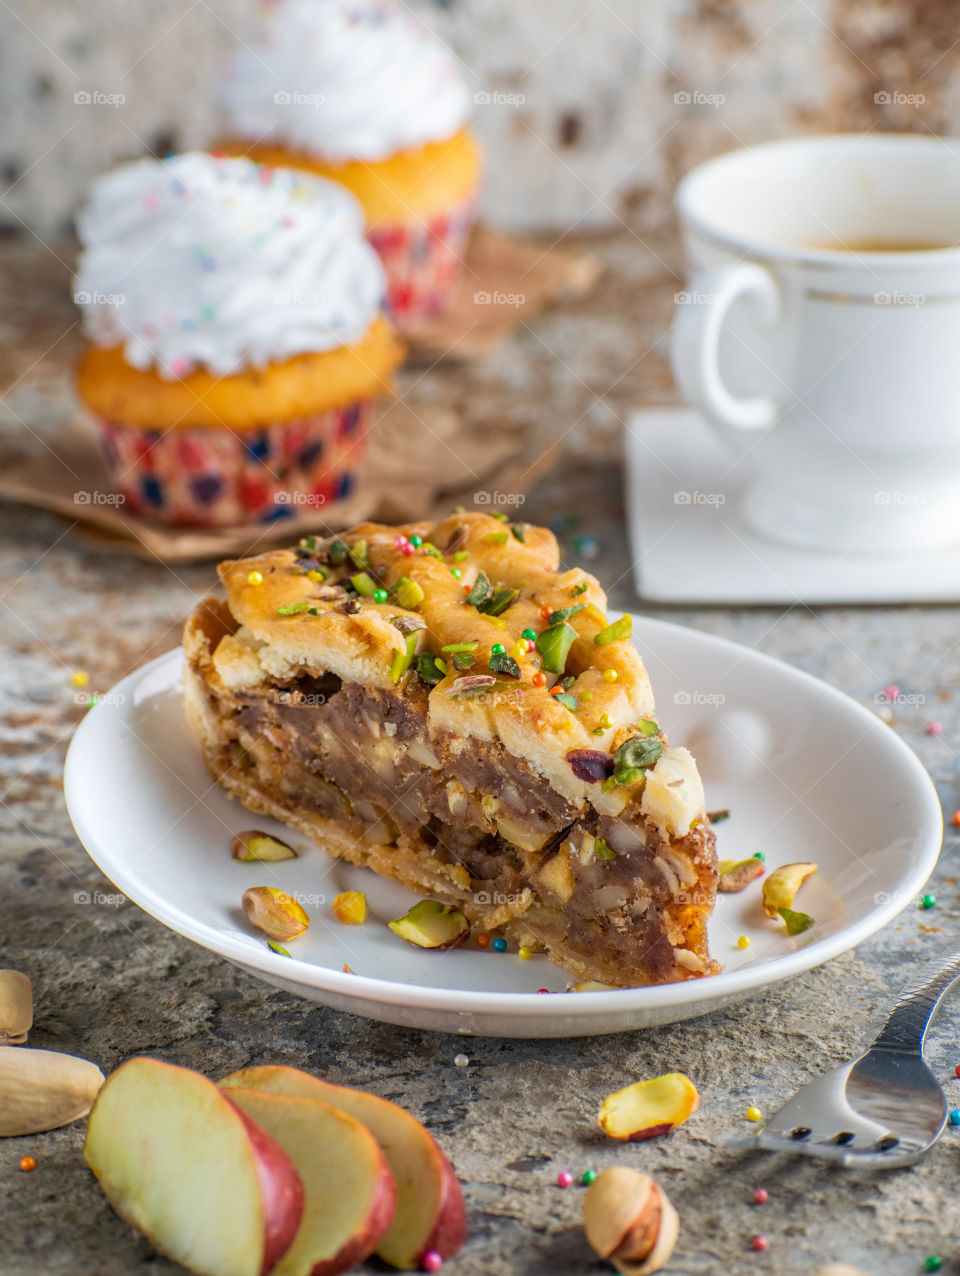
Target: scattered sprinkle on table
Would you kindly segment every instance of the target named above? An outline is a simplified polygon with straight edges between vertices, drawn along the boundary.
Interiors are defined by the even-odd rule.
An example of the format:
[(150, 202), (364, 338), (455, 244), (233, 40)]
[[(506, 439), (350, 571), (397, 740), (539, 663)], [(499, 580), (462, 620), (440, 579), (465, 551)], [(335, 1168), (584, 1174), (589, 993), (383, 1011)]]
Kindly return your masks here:
[(757, 1106), (751, 1106), (747, 1108), (745, 1115), (747, 1120), (754, 1122), (759, 1122), (762, 1118), (762, 1112)]
[(751, 941), (749, 937), (745, 935), (740, 935), (736, 942), (738, 948), (745, 949), (749, 947), (751, 943)]
[(767, 1204), (769, 1197), (768, 1190), (762, 1187), (754, 1188), (753, 1195), (753, 1200), (755, 1204)]
[(565, 1189), (571, 1187), (574, 1181), (572, 1173), (568, 1171), (561, 1171), (557, 1177), (557, 1185), (561, 1188)]
[(768, 1241), (766, 1237), (762, 1235), (755, 1235), (751, 1241), (751, 1247), (754, 1251), (761, 1252), (765, 1251), (768, 1247)]
[(942, 1266), (942, 1258), (937, 1255), (929, 1255), (924, 1262), (924, 1269), (929, 1272), (936, 1272), (940, 1270)]
[(89, 684), (90, 680), (90, 676), (88, 672), (84, 670), (75, 670), (71, 676), (71, 681), (74, 686), (79, 687), (83, 687)]
[(960, 1108), (955, 1108), (949, 1112), (949, 1123), (953, 1126), (960, 1126)]
[(883, 691), (883, 697), (888, 701), (893, 701), (899, 698), (901, 691), (899, 684), (889, 684)]
[(960, 827), (960, 810), (954, 810), (952, 817), (952, 822), (955, 827)]
[(529, 960), (532, 955), (532, 949), (526, 945), (521, 945), (518, 949), (518, 957), (523, 960)]
[(927, 893), (922, 896), (921, 903), (921, 907), (926, 910), (931, 909), (936, 906), (937, 898), (935, 894)]
[(584, 1186), (588, 1186), (596, 1180), (597, 1172), (592, 1169), (587, 1169), (583, 1174), (581, 1178), (581, 1182)]
[(454, 1065), (459, 1068), (463, 1068), (468, 1066), (470, 1061), (468, 1055), (459, 1052), (454, 1058)]
[(36, 1166), (36, 1162), (34, 1158), (28, 1155), (21, 1158), (20, 1163), (20, 1170), (24, 1172), (31, 1172), (35, 1170)]
[(421, 1260), (421, 1264), (424, 1271), (428, 1273), (434, 1273), (438, 1271), (443, 1264), (443, 1257), (437, 1250), (429, 1250), (424, 1253)]
[(498, 952), (504, 952), (507, 948), (507, 941), (502, 937), (497, 937), (492, 944), (493, 948)]
[(479, 933), (476, 938), (476, 941), (478, 948), (485, 949), (490, 945), (490, 938), (488, 934), (484, 933)]
[(943, 731), (943, 725), (938, 721), (929, 722), (927, 729), (927, 734), (931, 736), (940, 736)]

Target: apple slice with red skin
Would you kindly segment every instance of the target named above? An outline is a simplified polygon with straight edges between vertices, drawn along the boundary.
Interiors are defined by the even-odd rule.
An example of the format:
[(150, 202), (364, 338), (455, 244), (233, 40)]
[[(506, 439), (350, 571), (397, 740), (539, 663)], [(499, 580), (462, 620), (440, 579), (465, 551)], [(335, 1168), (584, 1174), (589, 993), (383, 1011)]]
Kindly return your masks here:
[(437, 1251), (445, 1260), (457, 1253), (467, 1239), (466, 1215), (460, 1185), (445, 1155), (428, 1131), (404, 1109), (384, 1099), (351, 1088), (336, 1086), (297, 1069), (281, 1065), (246, 1068), (225, 1078), (220, 1085), (231, 1088), (238, 1086), (274, 1094), (294, 1095), (318, 1099), (361, 1121), (370, 1131), (386, 1157), (396, 1183), (397, 1199), (395, 1218), (376, 1250), (379, 1257), (401, 1270), (419, 1266), (424, 1252)]
[(275, 1268), (272, 1276), (335, 1276), (365, 1259), (382, 1239), (394, 1216), (396, 1187), (382, 1150), (365, 1126), (352, 1117), (314, 1099), (273, 1094), (236, 1087), (222, 1092), (249, 1118), (269, 1134), (292, 1160), (303, 1182), (305, 1195), (303, 1218), (295, 1238)]
[(148, 1058), (135, 1058), (122, 1065), (103, 1084), (91, 1112), (84, 1149), (85, 1158), (116, 1213), (147, 1236), (155, 1248), (199, 1276), (267, 1276), (294, 1241), (303, 1214), (304, 1189), (296, 1169), (284, 1151), (210, 1080), (192, 1071)]

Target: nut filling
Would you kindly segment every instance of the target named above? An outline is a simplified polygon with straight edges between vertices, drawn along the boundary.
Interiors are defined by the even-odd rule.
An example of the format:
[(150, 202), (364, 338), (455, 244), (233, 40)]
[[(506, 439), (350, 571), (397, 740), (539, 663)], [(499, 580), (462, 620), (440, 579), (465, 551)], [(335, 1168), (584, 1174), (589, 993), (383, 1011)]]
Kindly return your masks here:
[[(477, 930), (500, 928), (506, 936), (548, 953), (579, 977), (619, 986), (683, 980), (715, 970), (707, 951), (706, 922), (715, 898), (717, 874), (713, 835), (705, 818), (692, 820), (681, 836), (670, 831), (659, 808), (644, 808), (644, 793), (656, 794), (653, 780), (617, 786), (612, 751), (607, 783), (578, 781), (569, 764), (559, 778), (505, 743), (499, 734), (455, 731), (447, 707), (454, 696), (410, 670), (377, 683), (345, 676), (344, 661), (331, 657), (328, 669), (322, 642), (306, 661), (279, 661), (266, 637), (233, 605), (210, 602), (199, 605), (187, 625), (187, 710), (212, 775), (250, 809), (279, 817), (315, 839), (325, 850), (456, 906)], [(661, 775), (666, 810), (684, 775), (665, 753)], [(462, 666), (450, 672), (468, 692), (487, 691), (494, 678), (464, 675)], [(658, 758), (664, 751), (658, 740), (629, 756)], [(412, 628), (400, 636), (410, 654), (421, 630)], [(358, 622), (357, 613), (340, 613), (342, 626)], [(389, 574), (370, 556), (378, 581)], [(444, 715), (438, 720), (433, 708), (441, 695)], [(487, 516), (463, 516), (494, 526)]]

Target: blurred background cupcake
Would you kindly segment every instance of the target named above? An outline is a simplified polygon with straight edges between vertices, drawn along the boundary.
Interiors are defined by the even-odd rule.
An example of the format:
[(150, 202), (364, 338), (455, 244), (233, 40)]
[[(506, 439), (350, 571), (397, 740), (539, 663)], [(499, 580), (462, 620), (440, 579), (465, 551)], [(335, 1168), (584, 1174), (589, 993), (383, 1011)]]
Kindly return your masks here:
[(96, 180), (76, 225), (83, 248), (74, 285), (87, 341), (77, 366), (77, 391), (94, 417), (117, 489), (132, 510), (165, 522), (200, 526), (266, 521), (292, 513), (301, 502), (319, 505), (349, 494), (362, 453), (372, 397), (389, 389), (391, 373), (402, 357), (401, 344), (380, 311), (385, 284), (381, 263), (363, 236), (363, 211), (343, 187), (291, 170), (263, 168), (249, 160), (190, 153), (130, 163)]
[(367, 216), (368, 236), (387, 269), (389, 313), (400, 323), (441, 310), (448, 303), (460, 275), (463, 253), (474, 216), (481, 166), (479, 149), (468, 126), (472, 104), (457, 62), (447, 47), (401, 4), (364, 0), (274, 0), (261, 6), (257, 28), (248, 43), (229, 62), (221, 91), (229, 135), (224, 149), (265, 162), (298, 166), (343, 184), (357, 196)]

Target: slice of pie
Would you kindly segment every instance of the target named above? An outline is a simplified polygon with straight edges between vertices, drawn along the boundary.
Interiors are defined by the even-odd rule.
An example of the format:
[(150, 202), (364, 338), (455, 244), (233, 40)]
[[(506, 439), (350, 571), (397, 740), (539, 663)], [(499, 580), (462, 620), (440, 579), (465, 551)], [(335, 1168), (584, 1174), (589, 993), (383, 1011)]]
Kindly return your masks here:
[(630, 638), (629, 616), (610, 623), (598, 581), (580, 569), (560, 570), (557, 544), (549, 530), (460, 512), (441, 522), (392, 527), (366, 523), (339, 537), (303, 540), (298, 547), (220, 565), (228, 600), (201, 602), (186, 624), (186, 706), (211, 776), (248, 808), (284, 820), (332, 855), (369, 868), (428, 897), (457, 906), (476, 928), (543, 952), (582, 979), (620, 986), (670, 982), (710, 973), (706, 926), (717, 891), (716, 853), (696, 764), (685, 748), (669, 747), (657, 721), (649, 680)]

